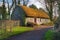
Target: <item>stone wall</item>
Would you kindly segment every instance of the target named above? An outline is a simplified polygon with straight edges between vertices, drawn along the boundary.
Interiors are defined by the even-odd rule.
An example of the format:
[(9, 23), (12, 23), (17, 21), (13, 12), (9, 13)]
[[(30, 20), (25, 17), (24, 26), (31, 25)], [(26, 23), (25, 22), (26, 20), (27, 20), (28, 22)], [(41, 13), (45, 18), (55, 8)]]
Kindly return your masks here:
[(8, 28), (11, 27), (20, 26), (20, 21), (18, 20), (0, 20), (0, 28), (4, 27), (2, 28), (6, 27)]

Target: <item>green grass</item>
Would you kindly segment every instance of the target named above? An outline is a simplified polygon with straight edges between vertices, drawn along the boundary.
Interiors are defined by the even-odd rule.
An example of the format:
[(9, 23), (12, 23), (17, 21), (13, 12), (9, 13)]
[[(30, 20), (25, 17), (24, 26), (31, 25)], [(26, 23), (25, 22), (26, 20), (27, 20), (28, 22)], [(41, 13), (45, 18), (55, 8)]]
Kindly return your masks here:
[[(3, 39), (8, 38), (12, 36), (16, 35), (29, 31), (33, 30), (33, 28), (29, 27), (14, 27), (13, 29), (12, 27), (12, 32), (10, 32), (7, 30), (5, 34), (3, 30), (2, 35), (0, 35), (0, 40)], [(1, 34), (1, 29), (0, 32)]]
[(44, 40), (53, 40), (54, 32), (50, 30), (48, 30), (45, 35), (45, 36)]

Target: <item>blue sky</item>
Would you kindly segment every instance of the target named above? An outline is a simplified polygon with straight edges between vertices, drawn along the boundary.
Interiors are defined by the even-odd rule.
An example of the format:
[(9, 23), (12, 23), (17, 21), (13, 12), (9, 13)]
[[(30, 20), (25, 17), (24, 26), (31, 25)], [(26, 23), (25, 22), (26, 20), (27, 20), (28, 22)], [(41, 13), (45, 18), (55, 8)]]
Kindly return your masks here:
[[(12, 0), (8, 0), (9, 4), (11, 5), (12, 4)], [(0, 0), (1, 3), (3, 0)], [(6, 0), (4, 1), (7, 2)]]
[[(12, 1), (12, 0), (8, 0), (10, 4)], [(1, 3), (3, 0), (0, 0)], [(6, 1), (7, 0), (5, 0), (5, 1)]]

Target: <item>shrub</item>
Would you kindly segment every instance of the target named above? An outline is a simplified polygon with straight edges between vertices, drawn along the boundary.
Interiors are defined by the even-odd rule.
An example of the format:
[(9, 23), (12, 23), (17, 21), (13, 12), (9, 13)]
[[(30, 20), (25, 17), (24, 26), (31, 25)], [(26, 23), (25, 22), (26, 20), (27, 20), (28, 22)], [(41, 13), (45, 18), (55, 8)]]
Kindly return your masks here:
[(53, 22), (49, 22), (47, 23), (42, 23), (45, 25), (49, 26), (53, 26), (55, 24)]
[(54, 36), (54, 32), (53, 32), (50, 30), (46, 32), (44, 40), (53, 40)]
[(50, 30), (46, 32), (44, 40), (60, 40), (60, 32), (54, 32)]
[(56, 32), (55, 34), (54, 32), (54, 40), (60, 40), (60, 32)]

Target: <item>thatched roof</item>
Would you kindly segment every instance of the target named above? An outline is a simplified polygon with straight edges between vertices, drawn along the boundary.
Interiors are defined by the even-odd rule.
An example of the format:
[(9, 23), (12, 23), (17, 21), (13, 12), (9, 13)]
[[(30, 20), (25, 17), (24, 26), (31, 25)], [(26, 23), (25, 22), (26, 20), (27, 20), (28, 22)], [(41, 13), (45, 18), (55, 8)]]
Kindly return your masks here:
[(25, 12), (28, 17), (34, 17), (38, 18), (36, 17), (41, 18), (49, 18), (49, 17), (45, 11), (44, 13), (44, 11), (31, 8), (25, 6), (21, 6)]

